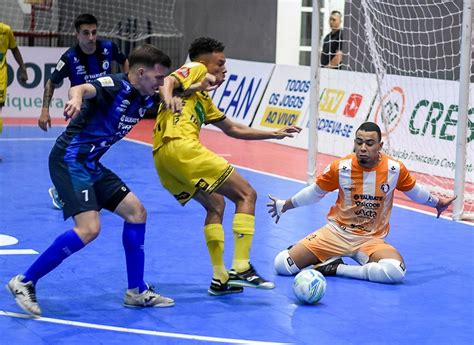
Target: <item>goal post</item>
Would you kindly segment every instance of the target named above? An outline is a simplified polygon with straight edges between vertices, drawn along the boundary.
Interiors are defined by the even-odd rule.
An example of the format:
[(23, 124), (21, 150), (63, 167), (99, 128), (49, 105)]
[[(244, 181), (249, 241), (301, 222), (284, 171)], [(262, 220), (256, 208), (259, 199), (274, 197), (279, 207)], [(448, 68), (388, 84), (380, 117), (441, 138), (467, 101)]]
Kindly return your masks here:
[[(308, 180), (313, 180), (315, 167), (321, 168), (317, 161), (317, 152), (338, 157), (352, 150), (355, 129), (364, 121), (372, 121), (378, 123), (382, 130), (385, 153), (404, 162), (420, 183), (436, 194), (446, 196), (458, 195), (453, 207), (453, 220), (471, 219), (474, 211), (474, 102), (469, 92), (474, 81), (472, 74), (471, 41), (472, 29), (470, 0), (439, 1), (423, 0), (404, 0), (395, 2), (386, 0), (356, 0), (344, 2), (343, 7), (331, 8), (332, 1), (313, 1), (313, 18), (323, 12), (339, 11), (343, 13), (343, 61), (341, 70), (322, 68), (312, 59), (312, 82), (318, 83), (320, 90), (316, 99), (311, 98), (310, 113), (315, 122), (324, 120), (339, 124), (350, 123), (353, 128), (350, 139), (327, 135), (327, 126), (317, 126), (309, 131), (308, 156)], [(335, 103), (350, 104), (352, 97), (363, 99), (366, 105), (361, 105), (357, 114), (336, 109)], [(321, 36), (312, 34), (312, 55), (318, 55), (321, 50)]]
[(467, 139), (467, 129), (468, 121), (470, 80), (472, 53), (472, 47), (471, 43), (472, 35), (472, 5), (470, 0), (464, 0), (463, 7), (462, 29), (461, 52), (459, 91), (459, 112), (456, 142), (456, 163), (454, 193), (458, 198), (454, 201), (453, 212), (453, 219), (458, 220), (465, 219), (470, 220), (474, 220), (474, 210), (464, 207), (466, 182)]
[[(319, 78), (320, 54), (311, 54), (311, 62), (310, 97), (309, 118), (309, 132), (315, 135), (308, 135), (308, 153), (307, 176), (308, 184), (312, 183), (312, 182), (316, 176), (316, 170), (317, 164), (316, 164), (318, 149), (318, 137), (317, 133), (319, 114), (319, 101), (320, 87)], [(311, 41), (314, 43), (313, 47), (313, 51), (319, 51), (320, 24), (319, 15), (319, 1), (313, 1), (312, 23), (311, 32)]]

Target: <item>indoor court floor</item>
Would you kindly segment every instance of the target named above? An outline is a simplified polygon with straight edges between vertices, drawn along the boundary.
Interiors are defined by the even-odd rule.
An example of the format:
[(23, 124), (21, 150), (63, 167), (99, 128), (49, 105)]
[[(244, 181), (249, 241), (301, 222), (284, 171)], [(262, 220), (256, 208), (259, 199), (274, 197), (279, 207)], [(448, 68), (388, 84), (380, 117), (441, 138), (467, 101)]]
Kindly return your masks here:
[[(258, 192), (256, 231), (251, 255), (253, 264), (264, 277), (275, 282), (276, 289), (268, 291), (246, 288), (242, 294), (214, 297), (207, 294), (212, 271), (202, 230), (204, 212), (195, 201), (182, 208), (163, 188), (154, 169), (150, 145), (138, 134), (116, 144), (102, 159), (102, 163), (117, 173), (143, 202), (148, 211), (145, 277), (159, 292), (176, 300), (175, 308), (129, 309), (122, 306), (126, 285), (125, 262), (121, 241), (122, 222), (120, 218), (106, 211), (101, 212), (102, 228), (100, 236), (91, 244), (72, 256), (38, 283), (37, 295), (44, 317), (34, 319), (26, 316), (3, 286), (0, 292), (0, 343), (9, 345), (38, 344), (277, 344), (281, 343), (334, 345), (341, 344), (474, 344), (474, 228), (471, 224), (459, 223), (408, 207), (394, 207), (391, 220), (391, 231), (387, 239), (405, 257), (408, 276), (403, 284), (387, 285), (335, 277), (328, 277), (326, 296), (316, 306), (303, 305), (296, 301), (292, 291), (293, 278), (276, 276), (272, 262), (276, 254), (325, 223), (326, 213), (336, 197), (332, 193), (318, 204), (290, 211), (276, 225), (267, 213), (266, 206), (268, 193), (285, 199), (303, 187), (304, 170), (288, 161), (299, 157), (284, 158), (284, 147), (272, 144), (272, 150), (282, 149), (282, 159), (269, 161), (264, 173), (260, 166), (266, 157), (255, 157), (247, 148), (269, 143), (230, 141), (232, 149), (219, 145), (220, 133), (205, 130), (205, 142), (214, 142), (217, 152), (233, 163)], [(65, 127), (55, 126), (46, 134), (35, 126), (6, 125), (0, 139), (0, 251), (0, 284), (5, 285), (12, 276), (24, 272), (37, 256), (61, 233), (72, 227), (72, 220), (63, 221), (62, 212), (53, 209), (47, 192), (51, 184), (47, 166), (47, 157), (56, 137)], [(232, 258), (232, 205), (229, 200), (224, 223), (226, 234), (226, 264), (230, 265)], [(299, 169), (297, 176), (291, 179), (285, 171)]]

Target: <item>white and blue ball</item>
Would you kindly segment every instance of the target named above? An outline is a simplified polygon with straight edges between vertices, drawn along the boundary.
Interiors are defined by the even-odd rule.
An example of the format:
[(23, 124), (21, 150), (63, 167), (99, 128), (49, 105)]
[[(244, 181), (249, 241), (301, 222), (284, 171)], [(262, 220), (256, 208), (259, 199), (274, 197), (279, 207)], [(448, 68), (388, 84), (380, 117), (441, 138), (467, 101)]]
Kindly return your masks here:
[(304, 303), (311, 304), (315, 304), (322, 299), (325, 293), (327, 284), (324, 276), (319, 272), (313, 269), (308, 269), (300, 272), (295, 276), (293, 285), (293, 289), (294, 293), (298, 300)]

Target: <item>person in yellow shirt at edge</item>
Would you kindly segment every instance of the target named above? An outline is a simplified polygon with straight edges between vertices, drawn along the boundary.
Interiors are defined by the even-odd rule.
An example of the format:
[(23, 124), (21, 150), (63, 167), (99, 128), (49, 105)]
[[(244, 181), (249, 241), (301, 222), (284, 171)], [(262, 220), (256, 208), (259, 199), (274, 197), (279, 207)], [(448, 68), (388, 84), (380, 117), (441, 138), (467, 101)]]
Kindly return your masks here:
[[(159, 109), (153, 135), (153, 155), (156, 169), (163, 185), (183, 206), (192, 198), (202, 205), (206, 211), (204, 233), (213, 269), (212, 281), (208, 293), (215, 296), (242, 292), (244, 287), (255, 287), (261, 289), (274, 289), (274, 284), (260, 276), (250, 262), (250, 251), (254, 232), (256, 192), (248, 182), (223, 158), (204, 147), (199, 140), (201, 125), (213, 124), (230, 137), (249, 140), (276, 139), (291, 137), (302, 129), (294, 126), (287, 126), (275, 131), (261, 131), (232, 121), (214, 104), (208, 92), (220, 86), (225, 79), (226, 72), (224, 46), (220, 41), (206, 37), (202, 37), (193, 41), (188, 51), (191, 62), (184, 65), (166, 78), (164, 84), (160, 89), (160, 96), (163, 102)], [(222, 224), (225, 205), (224, 196), (231, 200), (235, 205), (233, 224), (235, 247), (231, 271), (227, 271), (223, 258), (224, 246), (224, 232)], [(181, 108), (178, 102), (174, 101), (175, 96), (182, 97)]]
[(15, 38), (12, 31), (11, 27), (4, 23), (0, 22), (0, 135), (3, 129), (2, 111), (7, 95), (7, 65), (6, 56), (8, 49), (11, 49), (13, 56), (18, 64), (20, 73), (19, 78), (21, 82), (26, 82), (28, 78), (27, 75), (26, 67), (19, 49), (17, 46)]

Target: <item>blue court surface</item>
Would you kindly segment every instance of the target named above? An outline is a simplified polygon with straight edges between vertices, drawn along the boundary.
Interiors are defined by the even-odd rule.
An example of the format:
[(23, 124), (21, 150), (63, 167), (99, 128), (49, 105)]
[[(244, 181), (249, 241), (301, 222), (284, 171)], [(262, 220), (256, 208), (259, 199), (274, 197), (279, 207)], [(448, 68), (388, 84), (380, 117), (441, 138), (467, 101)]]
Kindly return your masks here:
[[(289, 211), (276, 226), (266, 212), (267, 195), (272, 194), (285, 199), (303, 187), (301, 183), (245, 169), (238, 169), (258, 191), (256, 232), (252, 252), (252, 263), (264, 277), (275, 281), (276, 289), (268, 291), (246, 288), (243, 294), (212, 298), (207, 293), (212, 271), (202, 230), (204, 212), (196, 202), (190, 202), (184, 209), (162, 188), (154, 169), (150, 146), (124, 140), (114, 146), (103, 159), (103, 163), (117, 173), (142, 200), (148, 211), (146, 246), (146, 278), (158, 291), (176, 299), (174, 308), (130, 309), (121, 306), (126, 286), (125, 261), (121, 241), (122, 221), (118, 216), (102, 211), (102, 234), (91, 244), (72, 256), (38, 283), (37, 294), (43, 313), (43, 318), (31, 319), (22, 312), (3, 286), (0, 291), (0, 344), (206, 344), (217, 343), (262, 344), (279, 343), (312, 344), (474, 344), (474, 227), (395, 206), (392, 214), (391, 231), (387, 241), (399, 249), (406, 261), (408, 271), (405, 283), (398, 285), (387, 285), (329, 276), (326, 296), (315, 307), (297, 303), (292, 291), (293, 278), (276, 276), (273, 269), (273, 259), (278, 252), (325, 223), (325, 216), (334, 199), (334, 194), (314, 206)], [(61, 212), (53, 209), (47, 191), (50, 186), (47, 159), (49, 151), (62, 128), (55, 128), (45, 134), (36, 127), (6, 126), (0, 140), (0, 233), (18, 239), (18, 243), (0, 247), (0, 283), (4, 286), (13, 275), (24, 272), (38, 255), (27, 253), (44, 251), (58, 235), (72, 227), (72, 220), (63, 221)], [(230, 265), (233, 251), (231, 226), (233, 206), (229, 201), (224, 226), (226, 230), (226, 263)]]

